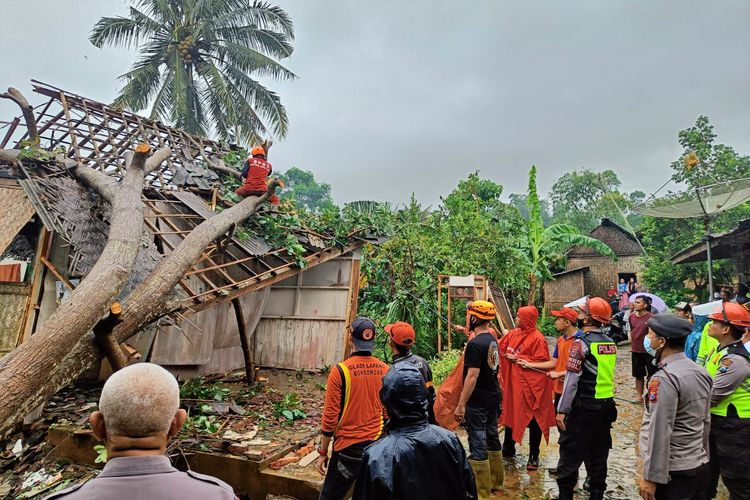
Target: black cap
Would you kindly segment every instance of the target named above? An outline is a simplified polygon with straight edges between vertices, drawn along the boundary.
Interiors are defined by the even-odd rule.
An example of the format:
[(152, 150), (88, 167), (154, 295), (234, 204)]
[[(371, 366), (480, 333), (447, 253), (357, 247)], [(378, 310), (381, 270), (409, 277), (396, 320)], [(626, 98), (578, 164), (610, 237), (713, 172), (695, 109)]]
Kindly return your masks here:
[(363, 317), (359, 317), (354, 320), (351, 325), (351, 330), (352, 338), (356, 348), (361, 351), (367, 351), (372, 352), (375, 345), (375, 335), (376, 329), (374, 324), (370, 319)]
[(653, 330), (659, 336), (669, 339), (676, 339), (688, 336), (692, 330), (692, 324), (688, 320), (672, 314), (658, 314), (651, 317), (647, 323), (648, 327)]

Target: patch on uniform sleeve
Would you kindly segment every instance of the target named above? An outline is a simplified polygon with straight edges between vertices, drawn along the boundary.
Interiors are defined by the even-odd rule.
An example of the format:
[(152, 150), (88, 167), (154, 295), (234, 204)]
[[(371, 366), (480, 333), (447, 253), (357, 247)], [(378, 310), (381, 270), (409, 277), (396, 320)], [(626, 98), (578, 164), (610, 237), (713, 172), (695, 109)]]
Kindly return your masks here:
[(580, 373), (582, 370), (583, 363), (585, 356), (583, 349), (583, 343), (580, 341), (575, 341), (571, 347), (569, 357), (566, 366), (566, 370), (571, 372)]
[(726, 373), (733, 362), (731, 358), (726, 357), (721, 360), (719, 370), (720, 373)]
[(659, 379), (652, 378), (648, 384), (648, 395), (647, 395), (649, 403), (657, 403), (658, 399), (658, 390), (660, 382)]

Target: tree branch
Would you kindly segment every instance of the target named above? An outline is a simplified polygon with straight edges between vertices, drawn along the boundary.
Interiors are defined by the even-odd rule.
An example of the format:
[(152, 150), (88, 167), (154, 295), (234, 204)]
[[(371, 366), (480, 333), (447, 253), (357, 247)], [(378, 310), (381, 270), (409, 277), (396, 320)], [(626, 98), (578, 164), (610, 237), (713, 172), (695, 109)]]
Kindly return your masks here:
[(39, 135), (35, 117), (34, 118), (33, 108), (22, 94), (17, 89), (10, 87), (6, 93), (0, 94), (0, 98), (4, 98), (12, 100), (21, 108), (24, 119), (26, 123), (29, 139), (34, 143), (39, 143)]
[(235, 168), (227, 167), (221, 159), (215, 160), (208, 160), (209, 166), (212, 170), (232, 176), (239, 179), (241, 178), (241, 172)]
[(14, 149), (0, 149), (0, 161), (10, 162), (11, 163), (15, 162), (20, 154), (20, 150)]
[(172, 154), (172, 149), (165, 147), (158, 150), (152, 155), (148, 159), (145, 164), (145, 170), (146, 176), (160, 167), (162, 163), (168, 159)]
[(101, 319), (126, 283), (136, 260), (144, 227), (144, 206), (141, 200), (144, 180), (144, 166), (151, 148), (146, 144), (141, 144), (136, 149), (133, 161), (122, 179), (112, 202), (112, 214), (107, 242), (97, 262), (80, 284), (28, 340), (0, 360), (0, 385), (3, 389), (3, 403), (0, 407), (0, 435), (8, 429), (60, 388), (51, 386), (49, 382), (70, 353)]
[(118, 183), (111, 177), (104, 173), (85, 166), (73, 160), (66, 160), (65, 165), (72, 175), (88, 187), (93, 189), (103, 198), (111, 204), (119, 188)]

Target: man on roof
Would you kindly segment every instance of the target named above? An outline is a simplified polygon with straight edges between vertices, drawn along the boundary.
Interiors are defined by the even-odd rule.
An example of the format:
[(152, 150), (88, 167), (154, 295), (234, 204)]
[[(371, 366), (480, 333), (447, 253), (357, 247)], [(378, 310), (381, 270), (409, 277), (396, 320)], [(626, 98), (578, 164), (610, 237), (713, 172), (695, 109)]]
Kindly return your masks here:
[[(247, 158), (243, 164), (243, 169), (241, 175), (243, 184), (234, 192), (241, 197), (256, 196), (261, 196), (266, 193), (267, 189), (268, 179), (272, 172), (272, 166), (266, 159), (266, 149), (262, 146), (254, 146), (251, 151), (251, 156)], [(279, 205), (280, 200), (275, 193), (270, 199), (271, 204), (275, 206)]]

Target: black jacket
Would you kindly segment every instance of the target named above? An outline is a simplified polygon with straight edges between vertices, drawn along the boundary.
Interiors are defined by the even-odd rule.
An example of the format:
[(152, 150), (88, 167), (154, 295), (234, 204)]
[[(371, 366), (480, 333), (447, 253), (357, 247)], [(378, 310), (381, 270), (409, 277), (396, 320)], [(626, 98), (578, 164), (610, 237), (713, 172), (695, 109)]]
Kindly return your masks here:
[(389, 415), (389, 435), (366, 448), (364, 452), (354, 491), (354, 500), (403, 499), (407, 500), (432, 499), (476, 500), (476, 489), (473, 475), (463, 447), (455, 434), (427, 422), (427, 392), (420, 371), (408, 363), (398, 363), (393, 366), (384, 377), (380, 397)]
[(430, 424), (437, 424), (434, 413), (435, 391), (433, 384), (433, 378), (431, 370), (427, 361), (423, 358), (409, 351), (405, 355), (394, 357), (393, 363), (394, 365), (401, 362), (408, 363), (414, 366), (420, 371), (427, 390), (428, 410), (428, 420)]

